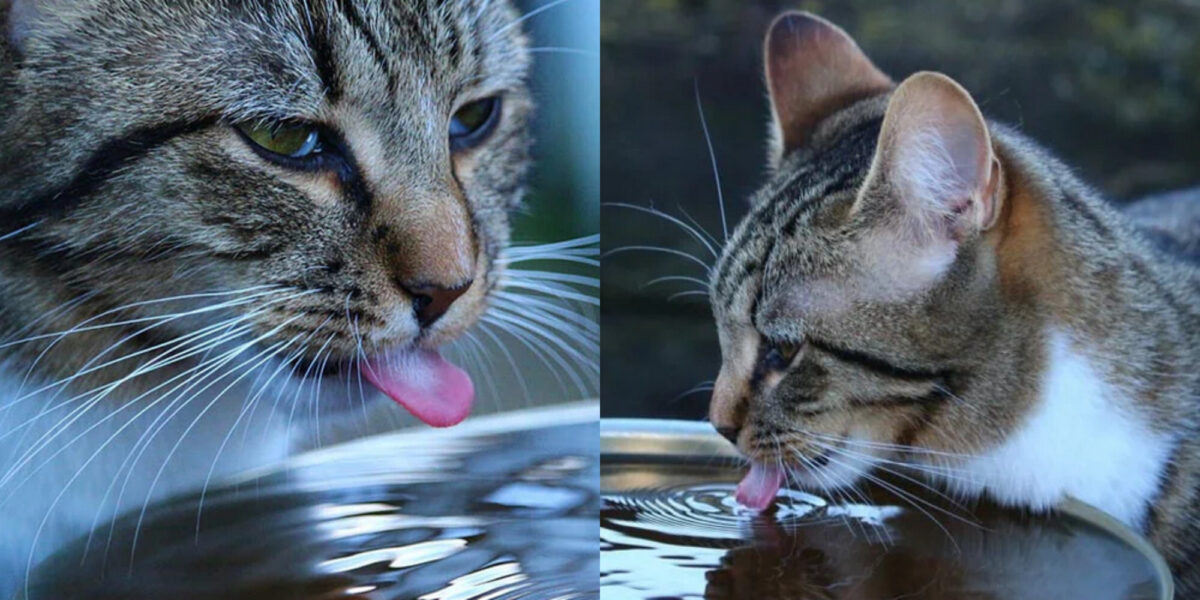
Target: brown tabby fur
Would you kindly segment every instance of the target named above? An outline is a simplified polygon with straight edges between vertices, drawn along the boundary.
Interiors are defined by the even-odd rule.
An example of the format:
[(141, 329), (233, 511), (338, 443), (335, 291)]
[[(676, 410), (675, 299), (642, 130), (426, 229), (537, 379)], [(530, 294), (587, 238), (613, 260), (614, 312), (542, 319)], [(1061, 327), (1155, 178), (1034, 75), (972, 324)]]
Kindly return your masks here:
[[(481, 0), (446, 2), (253, 1), (37, 0), (20, 51), (5, 44), (0, 55), (0, 212), (5, 233), (37, 223), (0, 243), (0, 302), (4, 329), (14, 330), (82, 294), (91, 296), (46, 327), (60, 331), (116, 307), (153, 298), (274, 284), (280, 291), (239, 309), (243, 314), (292, 292), (315, 292), (277, 305), (255, 318), (255, 332), (264, 333), (302, 314), (264, 342), (322, 330), (305, 351), (312, 358), (327, 334), (334, 361), (354, 358), (358, 332), (369, 350), (414, 344), (433, 347), (454, 337), (477, 319), (501, 273), (493, 261), (509, 239), (508, 212), (518, 204), (528, 160), (530, 99), (525, 83), (529, 60), (515, 12), (507, 2)], [(331, 174), (290, 171), (262, 160), (235, 133), (230, 124), (261, 119), (302, 118), (327, 124), (345, 139), (357, 171), (349, 182)], [(485, 144), (464, 152), (450, 152), (446, 136), (447, 121), (458, 106), (489, 95), (503, 95), (503, 120)], [(471, 288), (432, 329), (418, 332), (402, 282), (455, 287), (472, 280)], [(129, 332), (106, 329), (53, 348), (40, 364), (47, 375), (69, 375), (94, 353)], [(123, 318), (147, 317), (196, 306), (178, 301), (121, 312)], [(157, 329), (146, 344), (189, 330), (197, 322), (185, 320)], [(34, 357), (46, 346), (26, 343), (16, 350)]]
[[(327, 373), (351, 374), (362, 359), (400, 350), (438, 348), (477, 322), (504, 278), (500, 255), (509, 242), (509, 216), (521, 201), (529, 157), (532, 102), (526, 81), (531, 59), (517, 10), (506, 0), (0, 0), (0, 507), (0, 596), (5, 596), (56, 546), (133, 507), (195, 489), (212, 478), (279, 460), (288, 448), (293, 414), (353, 414), (348, 376), (325, 386)], [(316, 122), (330, 132), (343, 160), (312, 171), (282, 166), (237, 132), (239, 123)], [(501, 97), (498, 124), (478, 145), (451, 150), (451, 117), (468, 102)], [(470, 286), (432, 325), (419, 325), (414, 289), (463, 287)]]
[[(1049, 331), (1069, 330), (1088, 359), (1102, 365), (1105, 382), (1131, 401), (1117, 410), (1134, 416), (1154, 434), (1175, 441), (1157, 491), (1139, 522), (1174, 567), (1182, 598), (1200, 595), (1200, 473), (1197, 397), (1200, 386), (1200, 275), (1191, 263), (1161, 251), (1125, 217), (1078, 181), (1066, 166), (1010, 127), (986, 121), (984, 171), (969, 203), (946, 207), (897, 236), (907, 217), (883, 141), (903, 128), (924, 103), (960, 111), (965, 123), (977, 109), (962, 89), (942, 75), (915, 74), (896, 90), (836, 27), (809, 14), (790, 13), (776, 21), (772, 35), (795, 43), (767, 42), (768, 79), (775, 115), (771, 181), (756, 195), (750, 212), (732, 235), (712, 277), (710, 292), (724, 359), (709, 412), (714, 426), (736, 434), (736, 443), (753, 460), (787, 465), (803, 474), (830, 459), (818, 441), (854, 435), (914, 449), (916, 460), (932, 451), (974, 456), (1002, 444), (1039, 402)], [(906, 256), (922, 244), (953, 244), (952, 263), (926, 284)], [(765, 366), (771, 345), (785, 342), (802, 345), (783, 370)], [(806, 78), (818, 81), (816, 94), (779, 93)], [(809, 60), (777, 54), (810, 50)], [(1086, 453), (1089, 448), (1058, 448), (1050, 451)]]

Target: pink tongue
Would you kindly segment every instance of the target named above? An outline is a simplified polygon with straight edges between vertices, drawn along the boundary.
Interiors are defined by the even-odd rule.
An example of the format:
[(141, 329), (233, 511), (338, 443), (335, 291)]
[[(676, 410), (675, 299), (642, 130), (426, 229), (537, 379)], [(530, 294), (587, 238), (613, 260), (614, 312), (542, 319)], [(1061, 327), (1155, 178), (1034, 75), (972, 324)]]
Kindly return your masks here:
[(749, 472), (738, 485), (736, 493), (736, 498), (738, 502), (749, 508), (761, 511), (770, 505), (783, 483), (784, 475), (781, 469), (775, 466), (766, 466), (753, 462)]
[(419, 350), (371, 358), (364, 363), (362, 371), (366, 378), (385, 394), (403, 406), (424, 423), (434, 427), (447, 427), (457, 424), (467, 417), (471, 409), (474, 397), (474, 389), (471, 379), (464, 371), (445, 360), (434, 350)]

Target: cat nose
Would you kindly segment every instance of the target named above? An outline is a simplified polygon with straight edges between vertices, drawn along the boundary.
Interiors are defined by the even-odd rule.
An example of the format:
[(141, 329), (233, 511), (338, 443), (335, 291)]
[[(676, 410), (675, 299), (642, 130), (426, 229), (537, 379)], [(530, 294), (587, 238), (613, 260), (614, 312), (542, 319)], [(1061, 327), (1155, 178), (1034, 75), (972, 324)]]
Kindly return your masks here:
[(741, 428), (732, 426), (726, 427), (717, 426), (715, 428), (719, 434), (736, 446), (737, 446), (740, 429)]
[(455, 301), (459, 299), (470, 287), (474, 280), (469, 280), (459, 285), (452, 287), (446, 287), (435, 285), (407, 285), (403, 286), (406, 292), (410, 295), (413, 311), (421, 328), (429, 327), (444, 315)]

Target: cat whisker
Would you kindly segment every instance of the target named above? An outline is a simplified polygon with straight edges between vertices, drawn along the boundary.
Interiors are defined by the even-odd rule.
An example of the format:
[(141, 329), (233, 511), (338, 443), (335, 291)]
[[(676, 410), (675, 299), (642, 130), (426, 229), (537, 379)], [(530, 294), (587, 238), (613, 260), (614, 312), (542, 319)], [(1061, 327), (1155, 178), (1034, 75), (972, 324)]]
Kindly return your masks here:
[[(771, 434), (780, 450), (788, 449), (790, 453), (808, 473), (814, 474), (823, 487), (823, 492), (831, 496), (834, 503), (841, 504), (853, 504), (858, 501), (852, 495), (856, 495), (868, 504), (871, 504), (855, 488), (833, 478), (833, 474), (824, 469), (820, 469), (813, 461), (796, 450), (787, 448), (777, 434)], [(853, 526), (857, 523), (864, 536), (869, 538), (866, 526), (849, 516), (843, 514), (841, 518), (853, 537), (858, 538)], [(789, 472), (793, 480), (800, 479), (797, 473)], [(780, 462), (784, 464), (781, 455)]]
[(483, 322), (490, 323), (514, 338), (538, 358), (556, 380), (564, 393), (568, 393), (569, 387), (560, 375), (566, 375), (581, 393), (586, 394), (586, 387), (579, 375), (571, 365), (565, 361), (556, 353), (544, 350), (539, 342), (539, 338), (512, 324), (510, 320), (499, 320), (494, 318), (493, 314), (483, 316)]
[(645, 207), (637, 205), (617, 202), (618, 203), (605, 203), (604, 206), (609, 206), (642, 212), (665, 220), (677, 226), (696, 240), (715, 258), (719, 257), (719, 253), (714, 244), (709, 241), (704, 233), (696, 227), (692, 226), (680, 219), (660, 210), (650, 207)]
[(488, 327), (482, 324), (478, 331), (489, 338), (493, 342), (497, 349), (505, 359), (509, 365), (517, 382), (521, 389), (528, 403), (533, 403), (523, 370), (519, 367), (511, 352), (507, 347)]
[(544, 283), (539, 283), (523, 281), (518, 279), (505, 281), (505, 287), (510, 288), (522, 289), (539, 292), (551, 296), (558, 296), (565, 299), (576, 300), (588, 304), (599, 306), (599, 299), (592, 296), (587, 295), (574, 291), (570, 288), (563, 286), (548, 285)]
[(728, 240), (729, 235), (722, 187), (719, 175), (719, 171), (716, 158), (702, 104), (697, 79), (694, 83), (694, 91), (697, 109), (710, 158), (717, 192), (724, 239)]
[[(58, 406), (64, 406), (89, 396), (86, 402), (72, 411), (29, 446), (18, 459), (0, 479), (0, 487), (6, 485), (17, 472), (96, 405), (122, 384), (138, 376), (167, 364), (167, 358), (159, 357), (122, 378), (69, 399)], [(26, 480), (51, 460), (60, 454), (74, 442), (139, 400), (178, 379), (187, 376), (207, 362), (202, 362), (146, 391), (116, 409), (103, 419), (69, 441), (28, 475)], [(216, 347), (240, 336), (249, 331), (246, 327), (222, 334), (215, 339), (208, 341), (178, 357), (171, 357), (170, 362), (177, 362), (196, 355), (208, 352)]]
[(688, 291), (684, 291), (673, 294), (667, 298), (667, 302), (671, 302), (679, 298), (691, 296), (697, 296), (708, 297), (708, 291), (692, 290)]
[[(897, 487), (888, 483), (880, 478), (874, 476), (869, 473), (863, 472), (862, 477), (906, 502), (916, 510), (931, 520), (943, 532), (958, 551), (957, 543), (947, 527), (930, 512), (920, 505), (924, 505), (934, 510), (945, 514), (958, 520), (962, 520), (972, 525), (979, 525), (964, 520), (960, 517), (917, 496), (912, 495)], [(853, 468), (848, 464), (830, 455), (829, 459), (831, 463)]]
[[(54, 510), (70, 488), (73, 483), (102, 452), (110, 444), (139, 418), (172, 394), (175, 390), (196, 378), (195, 372), (199, 369), (204, 368), (214, 369), (219, 368), (226, 362), (230, 361), (245, 350), (272, 333), (261, 336), (259, 340), (253, 340), (237, 348), (230, 350), (214, 359), (204, 361), (190, 369), (145, 392), (103, 418), (95, 424), (89, 427), (81, 434), (60, 448), (59, 454), (84, 435), (120, 413), (124, 408), (133, 405), (144, 396), (154, 392), (157, 388), (167, 384), (181, 377), (187, 376), (187, 378), (166, 394), (151, 401), (107, 438), (81, 465), (64, 485), (49, 506), (44, 517), (36, 530), (32, 541), (31, 548), (36, 549), (37, 544)], [(33, 565), (34, 553), (31, 551), (26, 567), (25, 578), (28, 583)], [(138, 444), (151, 432), (146, 431), (139, 437)], [(122, 487), (122, 494), (130, 479), (128, 474)], [(130, 474), (132, 474), (132, 466), (137, 462), (136, 458), (130, 466)], [(170, 405), (165, 409), (170, 411)]]
[[(195, 538), (198, 544), (201, 525), (202, 511), (208, 488), (215, 473), (218, 462), (239, 424), (245, 419), (247, 424), (252, 423), (255, 411), (261, 397), (287, 363), (281, 361), (268, 378), (248, 400), (218, 447), (202, 485), (198, 502), (195, 529)], [(301, 339), (302, 334), (297, 334), (282, 344), (270, 358), (274, 358), (288, 347)], [(247, 426), (244, 431), (248, 432), (251, 428)]]
[(819, 447), (828, 452), (836, 453), (852, 460), (857, 460), (867, 464), (875, 464), (874, 468), (896, 476), (929, 491), (938, 496), (948, 501), (960, 510), (967, 511), (968, 509), (957, 501), (927, 483), (907, 475), (895, 469), (891, 469), (882, 465), (891, 465), (910, 468), (914, 465), (884, 459), (870, 455), (859, 453), (832, 445), (819, 442), (813, 442)]
[(527, 50), (532, 53), (543, 53), (564, 54), (579, 55), (586, 56), (590, 58), (600, 58), (599, 52), (585, 49), (568, 47), (532, 47)]
[[(0, 343), (0, 349), (11, 347), (33, 341), (65, 336), (77, 333), (127, 325), (167, 318), (171, 315), (146, 317), (91, 326), (85, 326), (85, 324), (115, 313), (139, 307), (176, 301), (225, 296), (242, 293), (248, 291), (269, 289), (273, 291), (277, 290), (282, 286), (272, 285), (262, 285), (240, 290), (200, 293), (145, 300), (131, 303), (107, 310), (82, 321), (76, 326), (64, 331), (41, 334), (20, 339), (7, 341)], [(269, 292), (248, 297), (240, 299), (244, 301), (250, 301)], [(216, 309), (206, 308), (196, 309), (197, 314)]]
[(6, 234), (0, 235), (0, 242), (2, 242), (16, 237), (40, 225), (42, 221), (38, 220), (23, 226)]
[(358, 324), (358, 320), (356, 316), (353, 320), (349, 320), (349, 295), (347, 298), (347, 319), (351, 322), (353, 335), (355, 340), (355, 351), (358, 359), (355, 363), (355, 376), (359, 393), (360, 407), (363, 419), (364, 427), (368, 427), (370, 421), (367, 413), (365, 388), (363, 382), (362, 366), (366, 363), (367, 358), (363, 346), (363, 339)]
[(76, 296), (54, 308), (44, 312), (40, 315), (30, 321), (20, 328), (14, 331), (11, 335), (16, 336), (20, 336), (44, 323), (51, 323), (56, 318), (75, 308), (80, 304), (85, 302), (95, 297), (99, 292), (95, 290), (90, 290)]
[(845, 436), (840, 436), (818, 433), (803, 429), (794, 429), (795, 433), (799, 435), (813, 438), (822, 439), (839, 443), (872, 448), (886, 449), (913, 454), (918, 454), (967, 459), (975, 456), (971, 454), (957, 453), (930, 449), (907, 445), (856, 439)]
[(506, 255), (517, 256), (532, 253), (551, 252), (561, 250), (582, 250), (597, 251), (600, 238), (600, 234), (591, 234), (556, 242), (538, 243), (515, 243), (504, 250)]
[[(0, 435), (0, 440), (32, 424), (45, 416), (85, 398), (95, 395), (94, 399), (89, 399), (85, 405), (74, 409), (77, 411), (86, 410), (95, 399), (102, 399), (110, 393), (134, 378), (166, 366), (177, 363), (208, 350), (210, 343), (220, 344), (233, 339), (252, 330), (252, 325), (242, 325), (228, 329), (234, 325), (222, 323), (220, 329), (224, 328), (229, 330), (219, 334), (218, 338), (209, 342), (204, 342), (198, 349), (186, 350), (192, 340), (188, 339), (174, 344), (178, 348), (174, 348), (135, 370), (127, 376), (73, 396), (57, 403), (52, 403), (57, 394), (48, 400), (47, 405), (36, 415), (12, 428), (11, 430)], [(186, 351), (182, 354), (173, 356), (171, 353), (178, 349)], [(192, 335), (188, 338), (203, 339), (203, 335)], [(66, 423), (67, 427), (75, 421)]]
[(564, 263), (578, 264), (590, 267), (599, 267), (599, 236), (595, 234), (554, 243), (519, 245), (507, 248), (502, 256), (495, 261), (498, 266), (507, 266), (529, 262)]
[(529, 12), (497, 29), (487, 41), (490, 44), (503, 34), (510, 29), (535, 16), (562, 4), (570, 0), (554, 0), (535, 9), (530, 10)]
[[(92, 364), (97, 360), (126, 342), (132, 340), (156, 327), (177, 319), (209, 311), (196, 310), (168, 315), (166, 319), (131, 333), (115, 342), (97, 354), (72, 374), (24, 394), (0, 407), (0, 411), (56, 387), (62, 389), (80, 377), (96, 372), (120, 363), (179, 343), (193, 337), (202, 337), (212, 330), (219, 329), (234, 323), (247, 321), (253, 317), (266, 311), (272, 306), (314, 292), (302, 292), (293, 295), (273, 300), (250, 312), (232, 319), (216, 323), (172, 339), (122, 356), (97, 365)], [(222, 303), (215, 308), (226, 308), (236, 303)]]
[(496, 295), (493, 307), (505, 309), (518, 314), (526, 313), (540, 315), (545, 319), (553, 321), (552, 325), (557, 329), (572, 336), (580, 336), (584, 339), (598, 341), (600, 331), (598, 323), (593, 319), (548, 300), (530, 296), (522, 296), (500, 293)]
[[(488, 383), (488, 389), (495, 390), (500, 389), (493, 374), (496, 372), (496, 365), (491, 354), (483, 342), (471, 332), (467, 330), (464, 334), (463, 340), (468, 344), (467, 349), (474, 357), (476, 362), (479, 366), (479, 370), (483, 375)], [(517, 373), (517, 381), (521, 388), (525, 399), (526, 406), (530, 405), (532, 402), (523, 378)], [(501, 407), (498, 398), (493, 396), (498, 411)]]
[[(311, 360), (306, 361), (307, 365), (293, 396), (286, 427), (290, 432), (292, 429), (296, 410), (301, 403), (301, 399), (306, 384), (310, 385), (310, 389), (316, 382), (312, 376), (329, 344), (334, 338), (336, 334), (331, 333), (321, 345)], [(316, 372), (320, 372), (319, 368)]]
[[(490, 315), (499, 320), (506, 321), (549, 342), (564, 354), (576, 361), (579, 365), (591, 371), (598, 372), (598, 367), (591, 358), (583, 355), (579, 350), (566, 340), (553, 333), (557, 330), (550, 326), (543, 327), (538, 324), (542, 322), (537, 319), (523, 317), (496, 307)], [(599, 349), (595, 342), (573, 335), (570, 341), (583, 347), (584, 351), (594, 355)], [(552, 353), (551, 357), (556, 357), (558, 353)], [(534, 315), (525, 315), (525, 317), (531, 317)]]
[[(251, 396), (250, 403), (253, 407), (247, 422), (253, 422), (259, 399), (269, 388), (270, 384), (281, 371), (294, 361), (298, 361), (302, 355), (307, 344), (332, 320), (334, 316), (330, 315), (316, 327), (312, 329), (300, 342), (292, 352), (282, 359), (267, 381)], [(268, 414), (265, 430), (269, 430), (269, 425), (274, 415), (278, 400), (282, 394), (276, 394), (272, 409)], [(241, 444), (244, 447), (251, 428), (246, 428), (243, 433)], [(251, 386), (252, 391), (257, 385), (256, 383)]]
[(688, 221), (692, 225), (710, 241), (715, 247), (719, 247), (723, 245), (723, 243), (710, 233), (681, 205), (675, 205), (679, 211)]
[(688, 276), (663, 276), (651, 280), (643, 284), (641, 288), (649, 287), (661, 283), (676, 281), (695, 283), (701, 286), (705, 290), (693, 290), (696, 291), (706, 291), (708, 283), (701, 279)]
[(624, 246), (612, 249), (602, 254), (602, 258), (606, 259), (619, 254), (630, 252), (644, 252), (661, 253), (679, 257), (703, 267), (706, 274), (711, 273), (712, 267), (706, 262), (689, 253), (677, 249), (650, 245), (632, 245), (630, 246)]
[[(153, 492), (171, 459), (178, 450), (187, 436), (220, 399), (239, 382), (275, 356), (281, 347), (284, 347), (284, 342), (278, 342), (228, 371), (193, 394), (178, 407), (163, 423), (151, 438), (164, 428), (169, 421), (203, 392), (220, 380), (236, 373), (239, 369), (243, 369), (242, 374), (233, 379), (212, 398), (189, 423), (163, 459), (154, 477), (151, 481), (141, 508), (134, 531), (129, 557), (132, 570), (132, 564), (145, 515), (153, 496)], [(249, 343), (245, 348), (250, 348), (254, 344), (266, 339), (282, 330), (289, 322), (298, 319), (301, 315), (297, 315), (281, 324), (268, 333)], [(259, 361), (248, 368), (245, 366), (255, 360)], [(142, 449), (149, 448), (149, 439)]]
[(548, 313), (566, 320), (571, 324), (581, 329), (590, 336), (599, 336), (599, 323), (595, 320), (566, 307), (547, 300), (530, 296), (525, 296), (503, 292), (494, 293), (495, 301), (495, 306), (507, 307), (519, 310), (533, 310)]
[[(224, 367), (272, 334), (267, 333), (219, 355), (215, 359), (203, 361), (208, 365), (200, 369), (189, 370), (188, 377), (159, 398), (153, 401), (147, 409), (167, 398), (174, 396), (153, 419), (139, 437), (116, 473), (122, 472), (128, 465), (128, 471), (117, 497), (117, 506), (121, 505), (137, 464), (148, 449), (154, 438), (169, 424), (171, 420), (190, 404), (193, 400), (226, 377), (236, 373), (238, 369), (265, 355), (269, 358), (273, 354), (270, 347), (242, 362), (239, 366), (223, 371)], [(142, 416), (145, 409), (126, 422), (125, 428)], [(121, 431), (119, 430), (104, 443), (111, 443)], [(286, 323), (277, 328), (281, 330)]]
[(565, 351), (584, 362), (587, 360), (577, 354), (574, 346), (581, 346), (584, 351), (594, 354), (599, 351), (599, 344), (598, 335), (580, 331), (561, 319), (534, 311), (526, 311), (522, 314), (510, 309), (497, 305), (493, 309), (501, 315), (505, 315), (516, 320), (522, 320), (531, 332), (539, 334), (551, 339)]
[(578, 285), (593, 288), (600, 288), (600, 283), (599, 278), (572, 274), (547, 271), (510, 269), (506, 271), (506, 277), (519, 280), (541, 280)]
[(325, 351), (325, 349), (332, 341), (337, 336), (335, 331), (327, 339), (318, 353), (319, 358), (324, 351), (324, 358), (320, 359), (320, 366), (317, 371), (317, 376), (311, 387), (310, 398), (310, 408), (313, 414), (313, 421), (312, 429), (316, 435), (316, 448), (322, 447), (321, 430), (321, 426), (320, 421), (322, 404), (319, 400), (319, 393), (322, 388), (325, 374), (327, 372), (328, 362), (333, 353), (332, 349)]
[[(196, 540), (198, 543), (201, 524), (201, 516), (208, 489), (216, 470), (217, 464), (225, 449), (234, 434), (239, 423), (245, 420), (247, 424), (252, 423), (260, 398), (269, 389), (271, 384), (286, 365), (287, 361), (281, 361), (268, 378), (260, 386), (257, 381), (250, 388), (258, 388), (244, 404), (243, 408), (218, 447), (202, 485), (198, 501), (195, 531)], [(301, 340), (303, 334), (297, 334), (288, 340), (273, 354), (271, 358), (281, 353), (289, 346)], [(251, 428), (245, 427), (242, 440)], [(90, 537), (88, 544), (90, 546)]]
[(709, 380), (708, 382), (702, 382), (679, 394), (672, 398), (671, 403), (679, 402), (682, 399), (691, 395), (713, 390), (715, 383)]

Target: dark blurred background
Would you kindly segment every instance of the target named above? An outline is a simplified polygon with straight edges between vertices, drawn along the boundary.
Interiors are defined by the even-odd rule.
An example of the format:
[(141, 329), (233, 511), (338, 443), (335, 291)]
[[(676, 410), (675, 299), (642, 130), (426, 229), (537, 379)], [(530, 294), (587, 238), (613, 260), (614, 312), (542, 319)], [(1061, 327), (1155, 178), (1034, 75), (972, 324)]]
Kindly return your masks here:
[[(782, 10), (796, 8), (815, 12), (845, 28), (877, 65), (898, 81), (916, 70), (939, 70), (956, 79), (971, 92), (987, 116), (1014, 124), (1068, 161), (1083, 178), (1120, 203), (1148, 194), (1200, 184), (1200, 0), (1170, 0), (1139, 2), (1066, 0), (948, 1), (840, 0), (836, 1), (604, 0), (601, 27), (602, 132), (601, 175), (604, 202), (652, 206), (682, 219), (693, 218), (718, 240), (723, 238), (717, 191), (694, 96), (698, 88), (711, 135), (731, 229), (743, 213), (747, 196), (764, 181), (767, 104), (761, 76), (761, 40), (769, 21)], [(709, 392), (683, 393), (716, 377), (720, 355), (706, 297), (700, 294), (672, 295), (702, 288), (697, 282), (675, 280), (646, 285), (663, 276), (705, 277), (702, 265), (660, 251), (612, 251), (628, 246), (653, 246), (684, 251), (710, 264), (713, 258), (703, 246), (663, 219), (608, 204), (601, 215), (605, 259), (602, 271), (602, 410), (605, 417), (703, 418)]]

